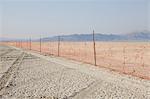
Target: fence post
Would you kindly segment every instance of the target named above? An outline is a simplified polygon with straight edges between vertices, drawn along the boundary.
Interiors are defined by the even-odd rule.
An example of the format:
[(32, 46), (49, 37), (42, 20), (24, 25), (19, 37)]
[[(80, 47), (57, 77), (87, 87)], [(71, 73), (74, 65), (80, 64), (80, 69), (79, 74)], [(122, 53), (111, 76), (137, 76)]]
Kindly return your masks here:
[(16, 47), (20, 47), (18, 45), (18, 41), (16, 41)]
[(123, 65), (123, 72), (125, 73), (126, 60), (126, 47), (123, 47), (123, 56), (124, 54), (123, 58), (124, 56)]
[(19, 41), (19, 46), (21, 49), (21, 41)]
[(31, 51), (31, 37), (29, 40), (29, 48)]
[(58, 36), (58, 56), (60, 56), (60, 36)]
[(22, 49), (22, 41), (20, 41), (20, 45)]
[(93, 29), (93, 43), (94, 55), (94, 61), (95, 67), (97, 65), (96, 60), (96, 54), (95, 41), (95, 34)]
[(41, 36), (40, 38), (40, 54), (41, 52)]
[(14, 42), (14, 46), (16, 47), (17, 46), (17, 42), (15, 40)]

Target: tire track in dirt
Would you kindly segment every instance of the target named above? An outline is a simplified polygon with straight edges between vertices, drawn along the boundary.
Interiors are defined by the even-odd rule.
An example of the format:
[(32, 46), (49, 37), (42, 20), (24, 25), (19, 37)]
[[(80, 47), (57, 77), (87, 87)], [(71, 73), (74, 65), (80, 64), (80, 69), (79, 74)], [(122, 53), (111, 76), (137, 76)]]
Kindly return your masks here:
[[(55, 97), (53, 98), (60, 99), (69, 99), (75, 96), (79, 93), (91, 86), (97, 81), (94, 80), (90, 82), (86, 85), (81, 87), (79, 87), (79, 90), (78, 88), (73, 91), (71, 91), (70, 88), (74, 86), (79, 86), (81, 85), (79, 84), (75, 84), (75, 83), (69, 87), (69, 86), (65, 84), (67, 79), (67, 76), (69, 76), (69, 72), (75, 72), (76, 70), (72, 68), (64, 67), (61, 71), (59, 80), (58, 85), (59, 86), (58, 89), (57, 97)], [(68, 94), (66, 93), (70, 90), (70, 94)], [(75, 76), (79, 74), (73, 74)], [(86, 77), (88, 77), (87, 74)], [(85, 77), (84, 75), (83, 78)], [(73, 79), (75, 79), (74, 77)], [(81, 74), (82, 76), (82, 73)]]
[[(41, 58), (34, 55), (29, 57), (26, 53), (23, 59), (24, 59), (21, 65), (19, 65), (17, 72), (13, 78), (9, 84), (8, 82), (8, 88), (6, 88), (6, 94), (4, 94), (2, 98), (6, 96), (8, 98), (3, 98), (5, 99), (9, 99), (8, 97), (12, 98), (13, 97), (17, 99), (111, 99), (109, 98), (118, 99), (149, 99), (148, 97), (149, 89), (146, 94), (146, 90), (149, 88), (141, 87), (139, 86), (142, 85), (146, 85), (140, 81), (137, 85), (134, 81), (136, 79), (128, 79), (122, 75), (118, 75), (109, 72), (103, 73), (103, 71), (94, 67), (93, 68), (89, 67), (88, 66), (84, 68), (84, 64), (79, 64), (79, 68), (76, 63), (69, 63), (69, 61), (64, 60), (63, 62), (59, 61), (56, 61), (57, 59), (46, 60)], [(10, 84), (12, 84), (13, 85), (9, 87)], [(138, 79), (135, 81), (139, 81)], [(115, 76), (110, 76), (113, 75)]]
[(1, 57), (7, 54), (12, 52), (13, 50), (14, 49), (10, 49), (0, 54), (0, 58)]
[(17, 70), (23, 59), (24, 55), (24, 53), (20, 53), (22, 54), (16, 58), (16, 59), (6, 72), (4, 74), (1, 78), (0, 81), (0, 95), (4, 94), (3, 93), (4, 90), (5, 92), (5, 88), (9, 86), (9, 83), (11, 79)]

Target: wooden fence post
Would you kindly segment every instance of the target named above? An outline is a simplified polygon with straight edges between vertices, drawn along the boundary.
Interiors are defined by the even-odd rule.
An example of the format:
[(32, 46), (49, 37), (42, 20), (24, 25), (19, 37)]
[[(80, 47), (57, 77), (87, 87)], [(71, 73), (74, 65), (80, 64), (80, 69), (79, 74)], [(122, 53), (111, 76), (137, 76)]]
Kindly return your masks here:
[(96, 54), (95, 41), (95, 34), (93, 29), (93, 43), (94, 55), (94, 61), (95, 67), (97, 65), (96, 60)]

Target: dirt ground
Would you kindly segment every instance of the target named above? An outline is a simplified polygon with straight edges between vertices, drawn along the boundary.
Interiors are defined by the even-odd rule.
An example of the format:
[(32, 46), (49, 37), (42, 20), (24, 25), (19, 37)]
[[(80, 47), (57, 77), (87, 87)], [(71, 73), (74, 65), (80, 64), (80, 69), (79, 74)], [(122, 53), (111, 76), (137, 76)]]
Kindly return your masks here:
[(0, 99), (150, 99), (150, 81), (122, 74), (117, 73), (104, 68), (100, 68), (93, 65), (83, 63), (67, 59), (62, 57), (46, 56), (30, 51), (25, 51), (11, 47), (4, 46), (0, 47), (1, 53), (1, 61), (0, 67), (4, 67), (9, 66), (8, 68), (1, 71), (3, 73), (0, 79)]
[[(131, 75), (146, 79), (150, 79), (150, 55), (150, 43), (148, 42), (96, 42), (96, 56), (97, 66), (102, 67), (108, 68), (108, 69)], [(87, 63), (94, 64), (93, 43), (91, 42), (60, 42), (59, 50), (59, 54), (62, 58), (63, 57), (79, 61)], [(58, 42), (42, 42), (41, 45), (41, 52), (44, 53), (55, 55), (57, 56), (58, 54)], [(11, 42), (10, 45), (14, 45), (18, 47), (21, 47), (26, 49), (30, 49), (30, 42), (26, 42), (18, 43)], [(40, 42), (32, 42), (31, 47), (31, 49), (36, 51), (40, 51)]]

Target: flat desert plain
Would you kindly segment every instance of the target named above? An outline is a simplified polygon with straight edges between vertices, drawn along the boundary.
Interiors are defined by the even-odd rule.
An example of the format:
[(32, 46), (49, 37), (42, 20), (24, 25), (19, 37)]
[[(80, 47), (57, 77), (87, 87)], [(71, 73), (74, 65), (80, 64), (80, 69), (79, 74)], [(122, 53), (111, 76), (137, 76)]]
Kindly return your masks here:
[[(107, 68), (111, 70), (126, 74), (135, 76), (146, 79), (150, 79), (150, 54), (150, 42), (96, 42), (96, 64), (98, 67), (102, 67)], [(30, 48), (35, 51), (40, 51), (40, 47), (41, 49), (41, 53), (44, 53), (48, 55), (53, 55), (58, 56), (58, 52), (59, 54), (59, 56), (64, 57), (70, 59), (76, 60), (82, 62), (93, 64), (95, 64), (94, 57), (93, 42), (68, 42), (60, 41), (60, 43), (56, 42), (41, 42), (41, 45), (40, 42), (25, 42), (19, 43), (12, 42), (8, 44), (13, 45), (26, 49), (30, 49)]]
[(0, 99), (150, 99), (150, 80), (140, 78), (118, 73), (105, 68), (101, 68), (93, 65), (75, 61), (73, 60), (69, 60), (66, 58), (49, 55), (46, 56), (40, 53), (35, 52), (27, 50), (23, 50), (16, 47), (0, 45)]

